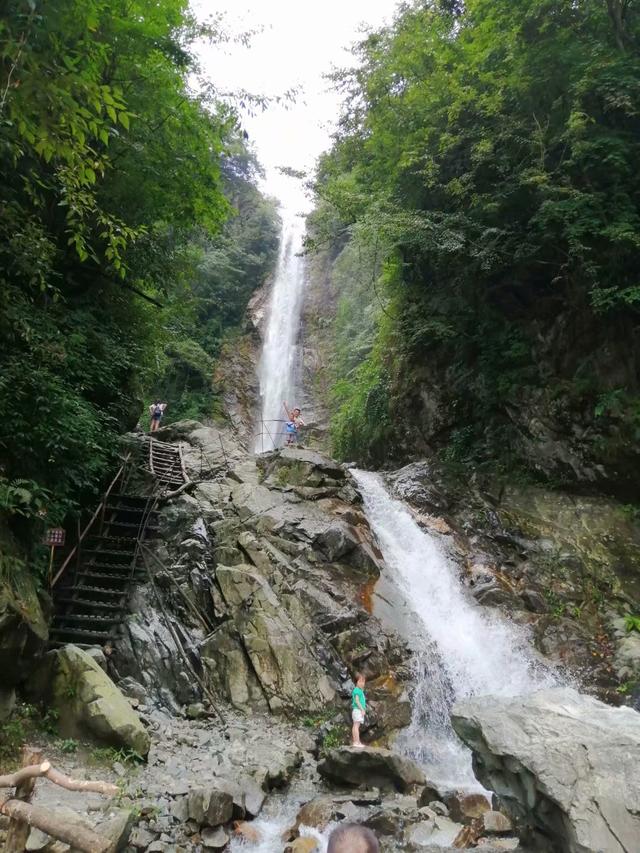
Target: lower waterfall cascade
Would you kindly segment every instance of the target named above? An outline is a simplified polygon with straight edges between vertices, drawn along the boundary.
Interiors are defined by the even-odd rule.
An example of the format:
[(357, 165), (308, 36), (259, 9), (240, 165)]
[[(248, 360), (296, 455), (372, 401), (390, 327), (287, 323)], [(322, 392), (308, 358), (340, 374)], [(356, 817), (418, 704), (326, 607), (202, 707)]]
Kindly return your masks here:
[(476, 604), (465, 591), (454, 564), (434, 537), (421, 529), (404, 503), (391, 497), (378, 474), (353, 469), (353, 473), (363, 497), (365, 511), (379, 544), (387, 567), (425, 632), (417, 640), (416, 672), (413, 693), (413, 722), (398, 745), (425, 768), (428, 777), (439, 785), (471, 789), (479, 787), (472, 772), (470, 752), (462, 745), (453, 731), (449, 719), (450, 708), (456, 700), (476, 695), (524, 695), (556, 684), (556, 675), (535, 655), (525, 630), (512, 623), (499, 613)]

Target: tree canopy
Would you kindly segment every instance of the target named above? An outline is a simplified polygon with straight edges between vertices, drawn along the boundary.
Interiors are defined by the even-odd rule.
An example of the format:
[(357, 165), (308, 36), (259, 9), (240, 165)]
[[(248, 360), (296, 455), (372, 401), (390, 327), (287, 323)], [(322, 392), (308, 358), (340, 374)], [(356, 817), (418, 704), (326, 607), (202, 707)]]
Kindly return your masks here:
[[(380, 320), (367, 357), (343, 385), (338, 375), (334, 440), (343, 456), (379, 459), (385, 448), (420, 442), (419, 431), (391, 415), (399, 400), (421, 407), (410, 388), (419, 374), (425, 387), (437, 385), (444, 415), (425, 441), (441, 445), (461, 443), (485, 456), (509, 444), (510, 412), (532, 399), (533, 388), (561, 397), (579, 410), (604, 413), (612, 419), (601, 453), (611, 450), (612, 433), (633, 444), (640, 433), (637, 374), (640, 285), (636, 261), (640, 247), (640, 14), (636, 0), (467, 0), (460, 2), (404, 2), (392, 26), (369, 34), (357, 48), (359, 65), (334, 77), (344, 96), (344, 107), (332, 150), (320, 160), (316, 185), (315, 242), (349, 240), (374, 250), (380, 263), (370, 301)], [(382, 407), (386, 426), (380, 433), (378, 426)]]
[[(5, 0), (0, 8), (0, 505), (16, 524), (47, 511), (46, 523), (56, 523), (94, 492), (116, 452), (118, 434), (137, 423), (144, 396), (166, 371), (168, 345), (183, 346), (177, 357), (192, 358), (177, 331), (197, 301), (216, 300), (207, 308), (211, 339), (237, 318), (239, 307), (268, 264), (268, 252), (255, 234), (247, 239), (249, 259), (235, 257), (229, 249), (230, 233), (240, 220), (231, 187), (255, 202), (255, 232), (269, 219), (267, 243), (273, 239), (275, 213), (255, 188), (255, 170), (232, 108), (217, 97), (214, 86), (198, 87), (197, 40), (225, 38), (214, 24), (197, 24), (184, 0)], [(211, 357), (217, 353), (205, 334), (201, 342)], [(206, 283), (217, 276), (215, 288)]]

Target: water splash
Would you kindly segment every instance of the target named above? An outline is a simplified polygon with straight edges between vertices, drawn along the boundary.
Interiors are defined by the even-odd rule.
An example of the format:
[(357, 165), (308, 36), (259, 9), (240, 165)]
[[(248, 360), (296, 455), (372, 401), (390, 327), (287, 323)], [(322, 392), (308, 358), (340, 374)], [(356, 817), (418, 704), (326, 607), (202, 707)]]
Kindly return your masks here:
[(555, 683), (553, 675), (533, 651), (528, 633), (495, 610), (479, 607), (463, 588), (457, 568), (434, 537), (423, 531), (403, 504), (389, 495), (379, 475), (361, 471), (352, 471), (363, 495), (366, 513), (379, 542), (385, 561), (424, 629), (424, 635), (418, 639), (413, 722), (402, 741), (402, 747), (424, 765), (430, 778), (443, 787), (479, 787), (471, 770), (470, 754), (455, 736), (449, 721), (449, 711), (455, 701), (469, 696), (488, 695), (522, 695)]
[[(299, 807), (318, 793), (310, 788), (302, 794), (298, 791), (288, 793), (281, 796), (271, 796), (260, 816), (251, 822), (251, 826), (255, 831), (259, 840), (255, 843), (236, 836), (232, 838), (229, 849), (231, 853), (277, 853), (285, 847), (283, 836), (286, 829), (294, 824)], [(335, 824), (331, 823), (322, 833), (313, 828), (300, 825), (299, 832), (302, 837), (310, 836), (316, 840), (318, 847), (318, 853), (326, 853), (328, 837)]]
[(259, 453), (283, 445), (283, 420), (285, 416), (283, 401), (287, 401), (291, 407), (295, 404), (295, 395), (298, 391), (299, 355), (298, 341), (304, 281), (304, 260), (300, 255), (303, 243), (303, 226), (298, 217), (284, 214), (279, 257), (271, 297), (261, 357), (258, 368), (261, 402), (261, 422), (258, 426), (255, 450)]

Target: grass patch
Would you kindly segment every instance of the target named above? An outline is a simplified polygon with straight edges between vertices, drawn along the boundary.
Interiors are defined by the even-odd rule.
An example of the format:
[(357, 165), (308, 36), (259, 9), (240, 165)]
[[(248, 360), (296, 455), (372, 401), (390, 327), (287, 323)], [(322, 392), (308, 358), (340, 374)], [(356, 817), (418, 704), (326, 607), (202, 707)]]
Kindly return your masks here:
[(345, 725), (340, 724), (328, 727), (322, 741), (322, 749), (327, 750), (343, 746), (348, 742), (348, 731)]
[(107, 746), (100, 746), (91, 750), (88, 757), (89, 764), (96, 765), (108, 765), (117, 762), (127, 765), (133, 766), (144, 763), (144, 758), (136, 751), (132, 749), (123, 747), (118, 748)]

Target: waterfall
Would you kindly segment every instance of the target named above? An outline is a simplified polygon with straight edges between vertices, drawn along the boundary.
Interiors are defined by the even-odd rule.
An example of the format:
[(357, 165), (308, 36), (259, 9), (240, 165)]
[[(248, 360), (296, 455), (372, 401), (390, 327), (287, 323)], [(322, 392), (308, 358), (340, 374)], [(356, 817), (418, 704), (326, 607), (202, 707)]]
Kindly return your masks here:
[(470, 753), (459, 741), (451, 728), (449, 710), (456, 700), (474, 695), (523, 695), (553, 684), (553, 675), (535, 655), (526, 632), (498, 612), (477, 605), (463, 587), (456, 566), (435, 538), (422, 530), (403, 503), (390, 497), (379, 475), (361, 471), (352, 471), (363, 495), (365, 511), (376, 535), (388, 568), (423, 630), (423, 636), (414, 639), (418, 650), (413, 695), (413, 722), (399, 745), (425, 767), (429, 779), (442, 787), (479, 788), (471, 769)]
[(300, 255), (303, 241), (303, 226), (298, 217), (284, 214), (279, 257), (270, 300), (266, 329), (258, 371), (261, 401), (261, 421), (257, 426), (256, 452), (270, 450), (282, 444), (284, 411), (283, 400), (293, 407), (296, 403), (299, 355), (297, 343), (300, 321), (304, 280), (304, 261)]

